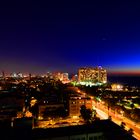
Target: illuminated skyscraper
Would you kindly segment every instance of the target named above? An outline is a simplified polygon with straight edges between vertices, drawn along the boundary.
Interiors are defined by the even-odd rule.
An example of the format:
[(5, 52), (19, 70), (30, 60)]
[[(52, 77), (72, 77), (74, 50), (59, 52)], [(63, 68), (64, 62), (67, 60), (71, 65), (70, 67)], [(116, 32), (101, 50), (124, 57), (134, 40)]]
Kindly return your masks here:
[(79, 82), (97, 82), (97, 73), (95, 69), (91, 68), (80, 68), (78, 72), (78, 78)]
[(95, 68), (98, 74), (98, 79), (97, 77), (98, 81), (98, 82), (102, 83), (106, 83), (107, 81), (107, 71), (100, 66), (96, 68)]
[(96, 82), (102, 83), (106, 83), (107, 81), (107, 71), (100, 66), (96, 68), (87, 67), (83, 68), (81, 68), (79, 69), (78, 74), (78, 81), (81, 82), (85, 82), (98, 83)]

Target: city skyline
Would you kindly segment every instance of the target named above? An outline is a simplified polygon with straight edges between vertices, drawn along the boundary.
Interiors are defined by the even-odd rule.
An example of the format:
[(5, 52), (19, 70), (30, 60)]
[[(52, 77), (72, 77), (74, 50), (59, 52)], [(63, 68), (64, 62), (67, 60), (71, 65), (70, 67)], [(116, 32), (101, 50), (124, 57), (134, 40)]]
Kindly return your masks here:
[(140, 58), (139, 54), (140, 50), (140, 33), (139, 35), (140, 27), (139, 28), (140, 20), (139, 21), (140, 12), (139, 3), (133, 2), (118, 1), (116, 2), (94, 2), (90, 1), (86, 2), (79, 1), (73, 2), (59, 1), (39, 2), (36, 1), (27, 3), (17, 2), (2, 3), (0, 7), (0, 47), (1, 51), (0, 60), (0, 70), (7, 72), (5, 73), (15, 72), (43, 74), (49, 71), (59, 71), (73, 73), (77, 73), (79, 67), (86, 67), (103, 66), (110, 74), (131, 74), (140, 75), (140, 63), (139, 65)]

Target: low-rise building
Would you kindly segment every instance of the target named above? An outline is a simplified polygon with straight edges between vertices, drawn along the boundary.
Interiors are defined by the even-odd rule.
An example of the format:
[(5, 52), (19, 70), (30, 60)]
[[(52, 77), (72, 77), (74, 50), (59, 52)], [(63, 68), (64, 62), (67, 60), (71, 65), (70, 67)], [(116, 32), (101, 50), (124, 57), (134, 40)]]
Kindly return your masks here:
[(98, 121), (94, 121), (92, 124), (84, 125), (71, 126), (56, 128), (38, 129), (33, 129), (32, 134), (32, 139), (35, 140), (137, 140), (130, 135), (129, 135), (127, 131), (121, 128), (121, 127), (109, 120), (102, 120)]
[(87, 107), (85, 108), (92, 109), (92, 99), (88, 98), (84, 97), (86, 98), (83, 98), (79, 96), (75, 97), (70, 97), (69, 104), (69, 116), (80, 116), (80, 109), (82, 105), (85, 105)]
[(50, 111), (55, 111), (60, 108), (64, 108), (64, 104), (47, 104), (43, 103), (45, 104), (39, 104), (39, 118), (43, 118), (44, 114), (48, 112), (48, 115)]

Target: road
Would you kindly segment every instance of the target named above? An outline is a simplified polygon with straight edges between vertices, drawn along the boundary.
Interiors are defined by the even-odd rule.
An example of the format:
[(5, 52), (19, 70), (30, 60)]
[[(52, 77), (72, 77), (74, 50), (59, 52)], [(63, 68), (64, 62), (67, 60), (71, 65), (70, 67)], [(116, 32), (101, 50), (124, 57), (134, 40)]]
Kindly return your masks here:
[(120, 122), (125, 122), (126, 126), (125, 129), (128, 130), (131, 128), (134, 130), (134, 135), (133, 135), (136, 139), (140, 140), (140, 128), (139, 124), (137, 124), (127, 118), (120, 115), (115, 114), (110, 111), (109, 112), (108, 114), (108, 110), (106, 110), (99, 106), (97, 106), (93, 108), (96, 109), (97, 113), (101, 119), (108, 119), (108, 115), (111, 116), (113, 122), (114, 122), (119, 125), (122, 123)]
[[(133, 135), (136, 139), (140, 140), (140, 126), (139, 124), (135, 124), (132, 120), (130, 120), (122, 115), (115, 113), (117, 112), (113, 112), (110, 110), (109, 112), (106, 106), (101, 104), (96, 104), (94, 101), (93, 103), (93, 109), (96, 109), (98, 116), (102, 119), (108, 119), (109, 116), (111, 116), (113, 122), (114, 122), (119, 125), (121, 125), (121, 124), (123, 121), (126, 125), (125, 129), (128, 130), (131, 128), (134, 130), (134, 135)], [(70, 89), (76, 92), (82, 96), (85, 97), (87, 94), (82, 91), (76, 87), (73, 87)], [(95, 98), (93, 97), (91, 96), (91, 98)]]

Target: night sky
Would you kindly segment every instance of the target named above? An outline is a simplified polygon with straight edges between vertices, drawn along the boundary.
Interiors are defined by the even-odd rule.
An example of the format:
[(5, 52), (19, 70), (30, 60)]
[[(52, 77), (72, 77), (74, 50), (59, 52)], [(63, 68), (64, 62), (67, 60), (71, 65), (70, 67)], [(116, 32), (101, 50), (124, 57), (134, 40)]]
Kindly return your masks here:
[(63, 0), (65, 1), (57, 0), (47, 0), (41, 1), (41, 0), (29, 2), (21, 1), (14, 2), (10, 0), (0, 4), (0, 70), (4, 70), (6, 72), (21, 72), (25, 73), (29, 72), (34, 73), (45, 73), (48, 71), (77, 72), (78, 67), (90, 66), (92, 67), (101, 66), (112, 72), (140, 72), (140, 3), (132, 1), (123, 0), (119, 0), (108, 2), (104, 0), (91, 0), (79, 1)]

